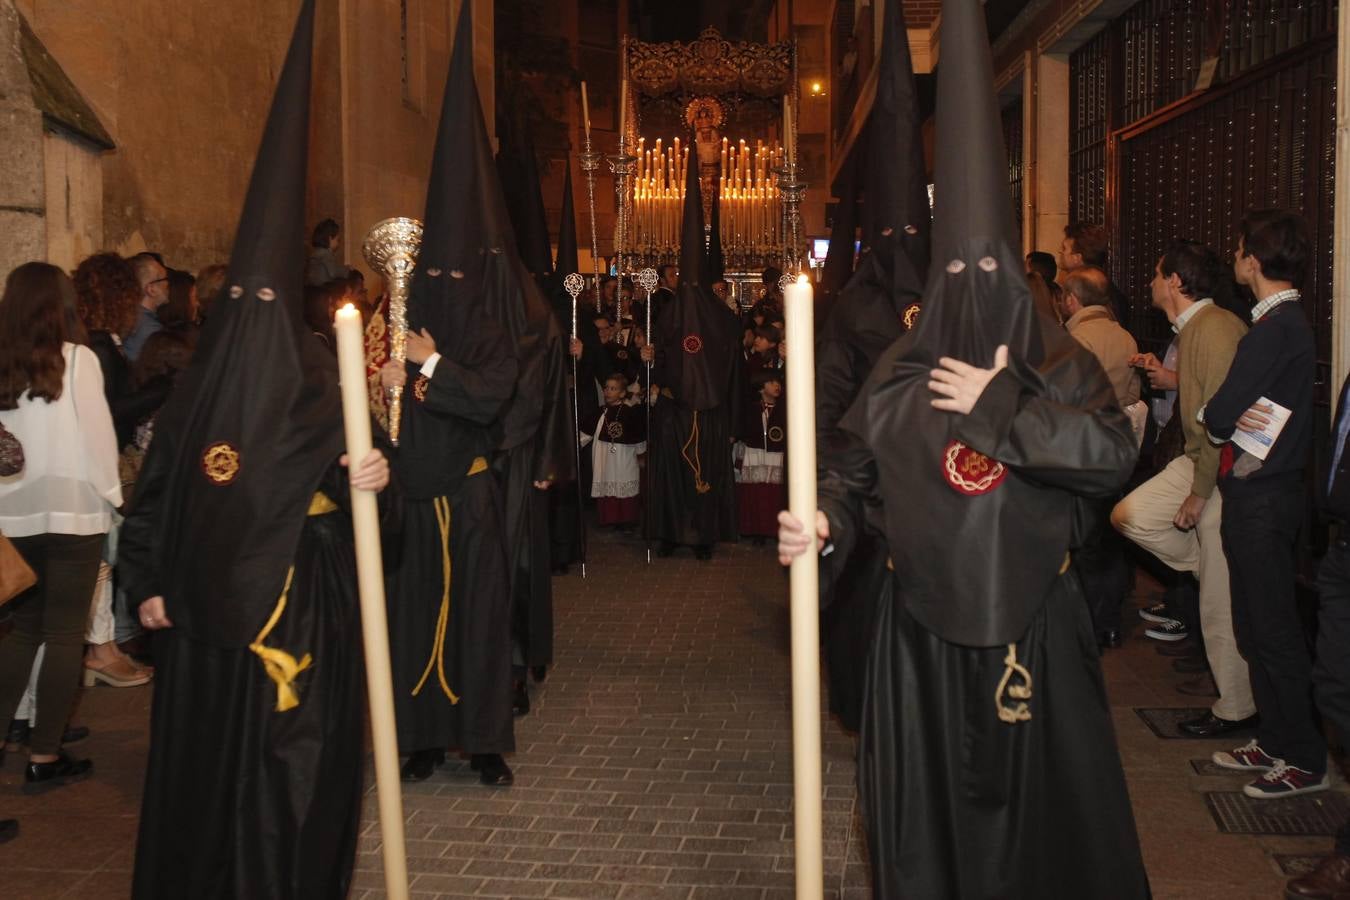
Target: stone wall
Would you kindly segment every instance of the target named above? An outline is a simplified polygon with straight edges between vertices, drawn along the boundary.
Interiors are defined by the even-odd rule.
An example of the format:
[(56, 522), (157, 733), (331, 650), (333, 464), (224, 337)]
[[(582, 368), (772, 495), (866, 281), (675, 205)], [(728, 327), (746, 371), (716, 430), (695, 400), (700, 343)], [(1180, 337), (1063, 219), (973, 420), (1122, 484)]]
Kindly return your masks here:
[[(299, 0), (238, 0), (230, 4), (183, 4), (168, 0), (140, 0), (113, 5), (103, 0), (12, 0), (111, 133), (118, 149), (102, 155), (102, 228), (104, 248), (130, 254), (149, 247), (164, 253), (170, 265), (187, 269), (226, 260), (275, 83), (299, 6)], [(311, 223), (332, 215), (342, 223), (346, 261), (358, 265), (364, 232), (379, 219), (395, 215), (421, 215), (455, 17), (463, 0), (408, 0), (409, 87), (405, 90), (399, 0), (319, 0), (311, 136), (311, 173), (307, 211)], [(7, 137), (0, 149), (0, 228), (6, 235), (0, 253), (40, 258), (41, 238), (21, 252), (10, 206), (42, 207), (41, 127), (26, 93), (6, 91), (12, 44), (2, 16), (8, 0), (0, 0), (0, 112)], [(468, 0), (474, 3), (476, 70), (486, 109), (492, 109), (492, 0)], [(38, 122), (31, 153), (7, 135), (31, 129)], [(10, 196), (5, 185), (20, 181), (37, 185), (35, 194)], [(29, 163), (40, 167), (33, 178), (19, 178), (18, 169)]]
[(32, 102), (28, 74), (19, 49), (19, 21), (10, 0), (0, 0), (0, 133), (5, 137), (0, 143), (0, 236), (0, 279), (16, 265), (45, 255), (45, 221), (42, 117)]

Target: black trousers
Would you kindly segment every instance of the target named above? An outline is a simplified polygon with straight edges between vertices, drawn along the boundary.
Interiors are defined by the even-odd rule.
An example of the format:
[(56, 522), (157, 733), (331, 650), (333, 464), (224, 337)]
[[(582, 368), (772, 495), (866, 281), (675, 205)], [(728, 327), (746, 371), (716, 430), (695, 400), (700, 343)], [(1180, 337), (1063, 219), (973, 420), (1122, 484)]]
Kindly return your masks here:
[[(1343, 536), (1332, 543), (1321, 563), (1318, 575), (1319, 606), (1316, 662), (1313, 673), (1317, 705), (1325, 720), (1335, 728), (1343, 741), (1350, 740), (1350, 539)], [(1350, 819), (1346, 820), (1337, 834), (1336, 849), (1338, 853), (1350, 855)]]
[(12, 538), (13, 544), (38, 577), (37, 583), (12, 601), (14, 628), (0, 644), (0, 716), (8, 721), (25, 690), (37, 650), (45, 642), (46, 652), (36, 687), (40, 714), (29, 745), (33, 754), (54, 754), (60, 750), (60, 739), (72, 711), (79, 688), (84, 648), (84, 637), (105, 535), (44, 534)]
[(1109, 500), (1096, 502), (1092, 509), (1092, 530), (1082, 546), (1074, 550), (1072, 557), (1073, 565), (1081, 583), (1095, 632), (1099, 637), (1104, 631), (1120, 629), (1123, 602), (1129, 589), (1130, 571), (1126, 559), (1127, 544), (1125, 538), (1110, 525), (1110, 511), (1119, 498)]
[(1253, 695), (1261, 720), (1257, 734), (1263, 751), (1290, 764), (1315, 773), (1325, 772), (1327, 746), (1316, 726), (1312, 695), (1311, 657), (1295, 602), (1295, 541), (1303, 511), (1303, 488), (1297, 482), (1224, 491), (1221, 536), (1229, 567), (1233, 626), (1238, 648), (1248, 663)]

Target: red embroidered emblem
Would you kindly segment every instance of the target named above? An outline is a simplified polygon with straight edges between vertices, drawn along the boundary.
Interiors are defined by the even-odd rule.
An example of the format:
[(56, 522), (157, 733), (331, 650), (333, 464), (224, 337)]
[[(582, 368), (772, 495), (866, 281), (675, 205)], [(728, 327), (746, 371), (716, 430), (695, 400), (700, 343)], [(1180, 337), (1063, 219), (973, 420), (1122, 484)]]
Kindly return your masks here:
[(419, 374), (413, 384), (413, 394), (415, 399), (419, 402), (424, 402), (425, 400), (430, 379), (425, 374)]
[(691, 334), (686, 336), (682, 343), (683, 348), (686, 353), (692, 354), (696, 354), (700, 352), (703, 346), (703, 342), (699, 336)]
[(904, 309), (901, 316), (902, 322), (906, 330), (912, 330), (917, 322), (922, 306), (918, 303), (912, 303)]
[(970, 448), (958, 441), (952, 441), (944, 451), (944, 475), (949, 485), (960, 493), (973, 496), (986, 493), (994, 489), (1006, 478), (1007, 470), (1003, 464)]

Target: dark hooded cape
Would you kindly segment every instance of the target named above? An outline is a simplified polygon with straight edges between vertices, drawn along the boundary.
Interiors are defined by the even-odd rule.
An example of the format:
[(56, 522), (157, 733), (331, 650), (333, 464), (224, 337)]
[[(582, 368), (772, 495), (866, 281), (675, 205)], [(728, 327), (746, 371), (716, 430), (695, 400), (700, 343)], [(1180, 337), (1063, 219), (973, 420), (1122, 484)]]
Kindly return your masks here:
[[(877, 93), (868, 121), (865, 146), (849, 168), (865, 171), (866, 214), (862, 225), (867, 245), (861, 261), (843, 288), (826, 299), (832, 307), (816, 344), (817, 436), (822, 449), (832, 440), (840, 420), (854, 400), (878, 358), (917, 318), (928, 258), (931, 219), (928, 204), (926, 168), (912, 68), (900, 0), (886, 0)], [(879, 523), (874, 522), (859, 539), (858, 556), (825, 599), (822, 630), (829, 681), (830, 708), (850, 731), (858, 729), (862, 701), (864, 649), (872, 633), (872, 619), (876, 601), (885, 602), (887, 551)], [(852, 259), (853, 188), (846, 173), (846, 195), (841, 200), (837, 223), (845, 233), (833, 237), (826, 275), (836, 280)]]
[(486, 459), (502, 441), (504, 412), (517, 387), (516, 343), (507, 329), (521, 320), (503, 322), (487, 307), (492, 278), (501, 276), (501, 256), (477, 205), (465, 203), (495, 171), (482, 146), (486, 139), (472, 71), (470, 5), (464, 4), (458, 23), (428, 187), (422, 247), (409, 296), (410, 328), (428, 328), (441, 355), (429, 374), (410, 362), (403, 396), (404, 420), (396, 469), (407, 488), (401, 559), (388, 581), (388, 612), (399, 745), (402, 753), (451, 747), (472, 753), (500, 753), (514, 748), (510, 706), (510, 603), (504, 532), (498, 486), (486, 467)]
[[(133, 604), (161, 594), (174, 627), (155, 635), (155, 696), (132, 893), (137, 899), (192, 897), (298, 898), (346, 895), (350, 885), (360, 813), (364, 689), (346, 471), (336, 465), (344, 444), (335, 361), (302, 323), (302, 257), (314, 2), (303, 3), (269, 115), (236, 235), (225, 293), (214, 309), (191, 367), (155, 424), (155, 435), (121, 539), (121, 574)], [(250, 643), (305, 664), (293, 678), (274, 681)], [(317, 488), (332, 504), (327, 511), (310, 512)]]
[[(880, 605), (868, 661), (858, 772), (876, 895), (888, 897), (1147, 897), (1148, 891), (1088, 614), (1077, 581), (1065, 563), (1079, 535), (1083, 497), (1110, 495), (1129, 477), (1136, 451), (1130, 429), (1096, 360), (1034, 310), (1014, 241), (988, 47), (979, 0), (947, 0), (943, 6), (943, 60), (939, 80), (934, 264), (918, 326), (884, 353), (843, 423), (843, 438), (822, 456), (821, 502), (836, 550), (825, 562), (825, 576), (845, 565), (870, 507), (879, 508), (894, 569), (893, 601)], [(1000, 344), (1009, 347), (1010, 365), (995, 375), (968, 416), (936, 410), (927, 383), (940, 355), (990, 367)]]
[(696, 155), (691, 147), (687, 172), (679, 286), (674, 300), (660, 309), (659, 321), (653, 321), (655, 355), (652, 382), (664, 389), (653, 411), (649, 450), (651, 487), (648, 525), (651, 537), (668, 544), (706, 545), (736, 538), (735, 494), (730, 444), (743, 394), (739, 321), (711, 291), (704, 272), (705, 250)]

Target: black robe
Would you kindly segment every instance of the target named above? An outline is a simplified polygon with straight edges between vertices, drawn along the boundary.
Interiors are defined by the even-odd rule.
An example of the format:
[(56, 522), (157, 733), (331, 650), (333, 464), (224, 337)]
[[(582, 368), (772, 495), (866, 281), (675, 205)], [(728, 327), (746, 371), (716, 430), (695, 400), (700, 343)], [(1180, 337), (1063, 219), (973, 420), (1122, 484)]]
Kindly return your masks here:
[[(319, 489), (339, 506), (338, 511), (308, 517), (300, 533), (286, 608), (263, 643), (313, 662), (294, 679), (299, 706), (277, 712), (277, 688), (251, 649), (215, 646), (177, 627), (155, 635), (153, 648), (157, 668), (146, 781), (140, 819), (132, 896), (136, 898), (279, 898), (343, 897), (349, 890), (360, 821), (365, 697), (361, 635), (346, 470), (333, 464)], [(141, 475), (141, 511), (148, 514), (156, 504), (169, 453), (154, 454)], [(152, 515), (137, 515), (122, 532), (123, 547), (146, 544)], [(393, 489), (380, 494), (383, 525), (397, 528), (398, 504)]]
[[(1143, 898), (1148, 891), (1090, 621), (1075, 576), (1066, 570), (1067, 552), (1081, 537), (1080, 497), (1109, 494), (1128, 476), (1134, 452), (1132, 436), (1101, 369), (1081, 348), (1068, 349), (1032, 371), (1016, 362), (993, 379), (969, 416), (943, 419), (928, 413), (929, 394), (920, 379), (900, 380), (889, 373), (908, 343), (901, 339), (881, 360), (845, 421), (846, 434), (823, 456), (819, 506), (827, 514), (836, 551), (823, 559), (822, 583), (847, 566), (870, 505), (883, 507), (894, 562), (893, 597), (880, 606), (867, 663), (858, 777), (877, 897), (1044, 897)], [(1006, 467), (1001, 480), (983, 468), (993, 487), (973, 473), (971, 493), (946, 485), (920, 522), (905, 507), (904, 482), (944, 477), (942, 452), (928, 458), (930, 443), (941, 448), (946, 430)], [(1010, 638), (1032, 682), (1028, 721), (1005, 722), (995, 708), (997, 688), (1008, 662)], [(1046, 583), (1039, 596), (1015, 596), (978, 622), (969, 613), (990, 600), (961, 593), (961, 585)], [(1062, 560), (1059, 574), (1041, 575), (1041, 558)], [(941, 596), (924, 589), (939, 582), (957, 587)], [(1014, 707), (1018, 698), (1004, 693), (998, 706)], [(1018, 542), (1031, 539), (1037, 551), (1024, 553)]]
[[(502, 753), (515, 748), (511, 710), (510, 598), (500, 492), (487, 469), (469, 475), (476, 459), (489, 455), (498, 438), (501, 412), (515, 388), (517, 368), (511, 341), (495, 322), (479, 316), (469, 323), (452, 359), (442, 356), (429, 380), (411, 365), (403, 400), (403, 430), (395, 468), (406, 492), (401, 561), (388, 580), (387, 598), (399, 746), (402, 753), (452, 747), (471, 753)], [(441, 523), (448, 502), (448, 561)], [(447, 577), (450, 585), (448, 604), (444, 594)]]
[[(678, 321), (678, 303), (690, 301), (686, 297), (665, 307), (661, 324), (656, 327), (656, 359), (652, 377), (662, 393), (652, 410), (647, 469), (650, 488), (646, 497), (648, 537), (666, 543), (699, 546), (738, 539), (732, 446), (735, 427), (744, 393), (742, 364), (734, 340), (734, 322), (727, 322), (721, 330), (701, 339), (696, 352), (724, 354), (725, 358), (713, 370), (726, 372), (726, 385), (711, 386), (723, 400), (717, 405), (701, 409), (690, 408), (669, 385), (681, 382), (672, 363), (686, 352), (686, 336)], [(713, 311), (731, 321), (732, 315), (724, 309)]]
[[(874, 251), (868, 255), (835, 302), (816, 344), (816, 386), (817, 440), (822, 452), (829, 446), (844, 415), (857, 396), (878, 358), (906, 329), (902, 310), (897, 311), (890, 286), (891, 279)], [(847, 570), (842, 572), (822, 603), (821, 636), (826, 665), (829, 707), (846, 729), (856, 732), (860, 728), (866, 653), (872, 634), (876, 608), (888, 601), (891, 580), (885, 566), (888, 553), (881, 523), (872, 520), (858, 537), (859, 545)]]

